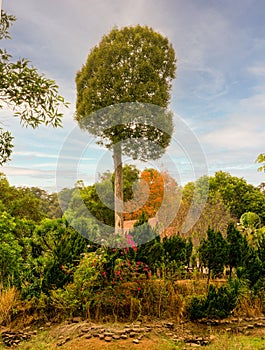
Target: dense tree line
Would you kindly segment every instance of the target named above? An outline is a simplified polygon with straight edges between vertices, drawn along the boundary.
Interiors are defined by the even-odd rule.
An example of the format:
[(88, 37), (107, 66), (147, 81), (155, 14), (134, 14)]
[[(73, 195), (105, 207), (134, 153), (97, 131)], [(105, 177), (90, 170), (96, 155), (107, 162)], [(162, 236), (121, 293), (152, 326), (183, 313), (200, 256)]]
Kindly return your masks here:
[[(98, 194), (101, 190), (111, 203), (113, 199), (113, 175), (107, 172), (96, 185), (86, 186), (80, 180), (73, 189), (64, 189), (57, 194), (50, 194), (38, 188), (18, 188), (10, 186), (4, 174), (1, 175), (0, 184), (0, 239), (1, 243), (0, 276), (0, 283), (6, 287), (14, 284), (21, 292), (21, 296), (27, 300), (44, 296), (54, 303), (62, 302), (62, 298), (76, 305), (83, 305), (88, 297), (95, 308), (98, 295), (111, 295), (122, 289), (122, 283), (133, 283), (132, 288), (139, 297), (150, 281), (160, 280), (169, 281), (192, 277), (194, 272), (209, 280), (220, 277), (228, 277), (242, 281), (251, 289), (253, 295), (264, 295), (265, 251), (265, 232), (263, 224), (264, 193), (242, 180), (225, 173), (217, 173), (214, 177), (198, 180), (199, 186), (188, 184), (182, 189), (166, 175), (165, 183), (171, 188), (175, 202), (170, 200), (171, 205), (179, 202), (179, 196), (183, 195), (178, 214), (184, 218), (176, 218), (166, 230), (152, 227), (146, 222), (151, 212), (138, 210), (138, 218), (133, 229), (124, 236), (121, 248), (110, 248), (101, 241), (102, 233), (95, 221), (84, 216), (80, 205), (80, 195), (87, 208), (100, 220), (114, 226), (113, 211), (102, 204)], [(185, 211), (194, 195), (200, 200), (204, 194), (206, 179), (210, 184), (209, 195), (202, 216), (196, 224), (190, 236), (180, 235), (180, 224), (185, 218)], [(200, 303), (201, 309), (196, 309), (194, 300), (191, 312), (194, 318), (213, 312), (211, 299), (223, 306), (228, 295), (233, 296), (233, 303), (226, 306), (227, 310), (233, 307), (236, 296), (234, 292), (235, 285), (231, 284), (229, 289), (209, 289), (208, 299)], [(131, 189), (133, 185), (141, 189), (143, 176), (155, 174), (153, 178), (161, 182), (161, 175), (149, 169), (142, 172), (133, 167), (125, 166), (124, 171), (125, 185), (124, 189), (125, 197), (130, 202), (138, 192)], [(241, 201), (232, 184), (237, 184), (241, 192), (261, 202), (259, 207), (250, 206), (246, 200), (246, 211), (238, 218), (231, 214), (229, 207), (234, 212), (238, 210), (238, 215), (243, 212)], [(151, 204), (156, 187), (153, 180), (148, 202), (154, 213), (158, 203)], [(95, 279), (92, 273), (96, 265), (101, 276)], [(217, 221), (213, 216), (226, 216), (225, 221)], [(202, 268), (206, 268), (207, 275), (201, 274)], [(71, 219), (78, 231), (78, 233), (71, 225)], [(227, 185), (221, 185), (224, 177)], [(61, 209), (56, 195), (60, 198)], [(136, 218), (134, 210), (131, 218)], [(215, 184), (221, 179), (220, 186)], [(226, 192), (221, 186), (227, 186)], [(77, 307), (76, 313), (81, 312)], [(211, 188), (211, 182), (215, 185)]]

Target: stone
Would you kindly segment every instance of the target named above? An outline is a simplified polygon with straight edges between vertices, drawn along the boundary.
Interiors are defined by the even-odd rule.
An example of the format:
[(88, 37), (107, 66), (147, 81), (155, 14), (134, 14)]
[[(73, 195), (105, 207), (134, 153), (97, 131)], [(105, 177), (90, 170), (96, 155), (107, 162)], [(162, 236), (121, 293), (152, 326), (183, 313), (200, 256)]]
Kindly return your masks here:
[(172, 330), (174, 329), (174, 323), (172, 322), (167, 322), (165, 325), (166, 327)]
[(58, 343), (57, 342), (57, 346), (61, 346), (65, 344), (65, 341), (62, 341)]
[(261, 327), (260, 328), (265, 326), (263, 323), (257, 322), (259, 323), (255, 323), (256, 328), (257, 327)]
[(121, 336), (116, 334), (112, 336), (113, 340), (117, 340), (121, 339)]
[(90, 330), (90, 328), (82, 328), (81, 331), (83, 333), (88, 333)]
[(121, 339), (125, 340), (129, 338), (128, 337), (126, 334), (122, 334), (121, 337)]
[(133, 342), (135, 344), (139, 344), (140, 343), (139, 339), (134, 339)]
[(108, 337), (108, 336), (103, 339), (107, 342), (111, 342), (112, 341), (112, 337)]
[(124, 328), (124, 332), (127, 333), (129, 333), (133, 330), (130, 328)]
[(133, 329), (132, 327), (132, 332), (136, 332), (135, 333), (139, 332), (140, 328), (141, 327), (136, 328), (135, 326)]
[(111, 337), (115, 334), (112, 332), (104, 332), (104, 336), (109, 337)]
[(130, 332), (129, 334), (130, 338), (134, 338), (136, 335), (136, 333), (134, 332)]

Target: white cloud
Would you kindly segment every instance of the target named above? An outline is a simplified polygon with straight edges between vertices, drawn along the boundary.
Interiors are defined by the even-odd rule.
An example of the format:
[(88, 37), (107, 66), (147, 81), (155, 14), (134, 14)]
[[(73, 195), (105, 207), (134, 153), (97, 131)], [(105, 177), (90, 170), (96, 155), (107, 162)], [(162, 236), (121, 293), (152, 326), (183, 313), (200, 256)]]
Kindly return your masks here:
[(248, 70), (250, 73), (255, 75), (261, 77), (265, 76), (265, 65), (255, 65), (257, 66), (252, 66), (248, 68)]

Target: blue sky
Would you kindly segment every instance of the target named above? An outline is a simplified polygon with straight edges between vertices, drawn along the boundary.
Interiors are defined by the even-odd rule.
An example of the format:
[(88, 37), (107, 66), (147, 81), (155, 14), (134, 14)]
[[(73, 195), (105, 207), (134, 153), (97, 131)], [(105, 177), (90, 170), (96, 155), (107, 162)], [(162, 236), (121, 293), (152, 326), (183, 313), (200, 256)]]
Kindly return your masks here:
[[(100, 149), (91, 137), (79, 131), (73, 117), (75, 109), (75, 75), (85, 61), (88, 53), (115, 25), (119, 27), (138, 24), (147, 25), (167, 36), (173, 45), (177, 56), (177, 77), (174, 82), (172, 92), (171, 107), (175, 115), (176, 125), (187, 128), (189, 136), (185, 141), (178, 141), (178, 129), (167, 152), (167, 157), (156, 163), (150, 163), (145, 165), (169, 170), (181, 185), (205, 173), (212, 175), (219, 170), (227, 171), (235, 176), (243, 177), (250, 183), (257, 185), (264, 180), (264, 174), (258, 173), (255, 161), (258, 154), (265, 151), (265, 127), (264, 123), (265, 107), (265, 2), (261, 0), (125, 0), (103, 0), (97, 1), (85, 0), (31, 0), (15, 1), (2, 0), (2, 6), (4, 10), (17, 16), (17, 20), (11, 30), (12, 40), (1, 43), (16, 58), (26, 57), (43, 73), (56, 80), (60, 87), (60, 93), (71, 103), (70, 108), (66, 110), (62, 129), (42, 127), (36, 130), (22, 128), (10, 112), (5, 110), (0, 112), (0, 120), (3, 127), (11, 130), (15, 139), (15, 147), (12, 160), (1, 169), (7, 176), (10, 184), (20, 186), (38, 186), (51, 191), (66, 186), (71, 186), (75, 180), (82, 179), (87, 183), (92, 183), (97, 179), (98, 173), (113, 168), (111, 156), (105, 149)], [(58, 163), (68, 165), (63, 169), (57, 167)], [(75, 167), (72, 176), (66, 172)], [(78, 152), (79, 142), (83, 145)]]

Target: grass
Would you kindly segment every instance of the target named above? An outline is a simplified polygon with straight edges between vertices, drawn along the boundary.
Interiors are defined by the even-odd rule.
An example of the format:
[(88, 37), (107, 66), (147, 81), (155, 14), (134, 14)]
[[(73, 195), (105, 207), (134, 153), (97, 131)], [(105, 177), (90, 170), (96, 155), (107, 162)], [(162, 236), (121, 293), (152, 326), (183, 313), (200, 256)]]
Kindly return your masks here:
[(0, 324), (7, 324), (10, 322), (13, 309), (16, 305), (18, 301), (18, 293), (15, 287), (5, 288), (5, 289), (0, 284)]

